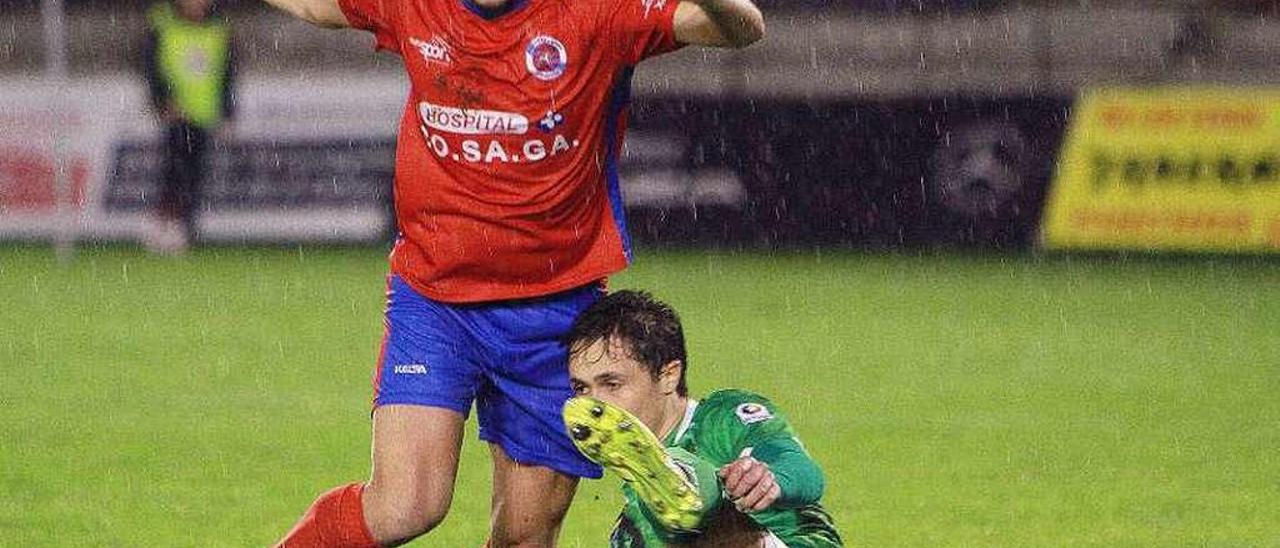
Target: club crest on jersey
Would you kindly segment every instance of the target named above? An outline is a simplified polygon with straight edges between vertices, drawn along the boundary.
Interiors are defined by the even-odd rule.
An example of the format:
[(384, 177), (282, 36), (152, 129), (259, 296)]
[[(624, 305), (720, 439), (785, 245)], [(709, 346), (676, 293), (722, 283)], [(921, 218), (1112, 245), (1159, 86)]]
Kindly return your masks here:
[(438, 36), (426, 41), (410, 36), (409, 41), (420, 53), (427, 62), (433, 62), (445, 64), (451, 64), (450, 45)]
[(745, 424), (750, 424), (767, 421), (773, 418), (772, 413), (763, 405), (749, 402), (741, 404), (735, 408), (735, 414), (740, 421)]
[(560, 77), (565, 71), (568, 62), (566, 48), (560, 41), (553, 37), (546, 35), (538, 35), (531, 40), (525, 50), (526, 66), (529, 72), (540, 80), (548, 81)]

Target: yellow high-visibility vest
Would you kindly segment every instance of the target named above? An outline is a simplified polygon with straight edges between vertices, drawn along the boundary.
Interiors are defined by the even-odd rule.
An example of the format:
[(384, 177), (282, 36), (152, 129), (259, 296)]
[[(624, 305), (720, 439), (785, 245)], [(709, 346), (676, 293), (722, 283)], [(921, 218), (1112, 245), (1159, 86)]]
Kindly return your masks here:
[(170, 90), (171, 98), (186, 120), (197, 126), (207, 128), (215, 127), (221, 120), (223, 108), (223, 87), (226, 83), (230, 49), (230, 28), (224, 20), (218, 17), (212, 17), (203, 22), (192, 22), (179, 16), (169, 1), (155, 4), (149, 11), (148, 20), (155, 32), (159, 75)]

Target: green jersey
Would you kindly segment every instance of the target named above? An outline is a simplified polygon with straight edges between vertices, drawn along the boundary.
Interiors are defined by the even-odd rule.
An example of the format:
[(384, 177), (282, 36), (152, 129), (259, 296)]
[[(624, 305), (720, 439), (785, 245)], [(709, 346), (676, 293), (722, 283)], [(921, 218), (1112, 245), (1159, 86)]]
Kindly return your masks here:
[[(666, 447), (682, 449), (671, 454), (695, 455), (703, 464), (716, 470), (740, 457), (749, 455), (769, 466), (782, 490), (780, 498), (767, 510), (746, 514), (789, 548), (842, 547), (842, 542), (829, 515), (819, 502), (823, 488), (822, 472), (808, 455), (786, 419), (772, 402), (757, 394), (739, 390), (721, 390), (710, 394), (701, 401), (690, 400), (682, 422), (663, 440)], [(656, 548), (679, 542), (680, 536), (661, 530), (630, 486), (624, 485), (625, 507), (611, 536), (611, 548)], [(702, 477), (709, 476), (714, 481), (714, 474), (697, 474)]]

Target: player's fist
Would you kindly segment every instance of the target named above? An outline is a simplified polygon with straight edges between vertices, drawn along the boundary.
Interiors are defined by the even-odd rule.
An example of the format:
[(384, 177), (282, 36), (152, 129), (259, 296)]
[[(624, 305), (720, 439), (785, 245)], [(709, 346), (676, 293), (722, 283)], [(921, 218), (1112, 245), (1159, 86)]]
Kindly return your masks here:
[(744, 456), (722, 467), (718, 472), (722, 479), (725, 492), (740, 512), (754, 512), (768, 509), (780, 496), (780, 488), (767, 464), (748, 456)]

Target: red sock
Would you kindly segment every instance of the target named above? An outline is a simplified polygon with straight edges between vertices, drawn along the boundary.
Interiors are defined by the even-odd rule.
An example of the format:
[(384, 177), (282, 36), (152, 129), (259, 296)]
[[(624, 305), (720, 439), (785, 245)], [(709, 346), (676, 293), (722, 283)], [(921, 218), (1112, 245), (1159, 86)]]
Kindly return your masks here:
[(363, 483), (354, 483), (335, 488), (321, 495), (287, 535), (277, 544), (275, 548), (378, 548), (364, 520), (362, 504)]

